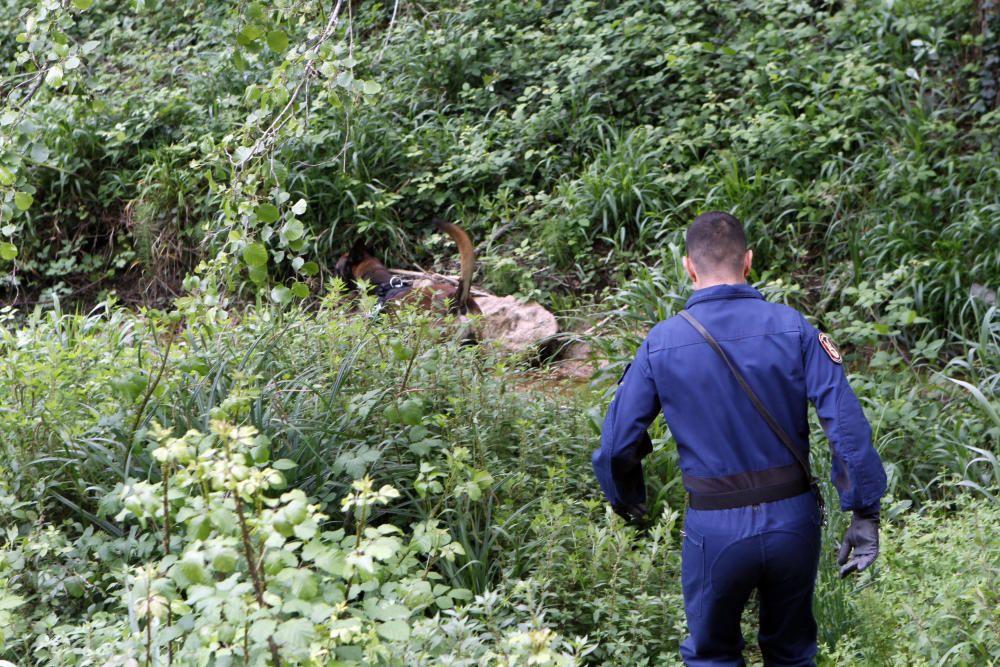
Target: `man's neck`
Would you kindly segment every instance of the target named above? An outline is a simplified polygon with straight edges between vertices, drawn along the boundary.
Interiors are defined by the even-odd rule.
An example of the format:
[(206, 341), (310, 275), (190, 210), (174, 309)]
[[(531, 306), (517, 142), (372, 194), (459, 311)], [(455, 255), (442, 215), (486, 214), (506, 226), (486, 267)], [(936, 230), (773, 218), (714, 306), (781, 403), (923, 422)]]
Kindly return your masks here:
[(746, 280), (742, 277), (727, 277), (725, 278), (710, 278), (699, 280), (695, 286), (698, 290), (721, 285), (746, 285)]

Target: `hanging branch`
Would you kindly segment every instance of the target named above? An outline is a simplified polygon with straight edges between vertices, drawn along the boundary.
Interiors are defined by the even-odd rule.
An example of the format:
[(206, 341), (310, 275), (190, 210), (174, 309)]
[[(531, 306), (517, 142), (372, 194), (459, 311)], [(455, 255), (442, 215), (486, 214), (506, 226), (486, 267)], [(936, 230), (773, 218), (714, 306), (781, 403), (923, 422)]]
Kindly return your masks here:
[[(319, 73), (315, 64), (316, 58), (307, 58), (307, 62), (297, 85), (284, 106), (274, 118), (269, 126), (258, 138), (251, 147), (249, 153), (245, 159), (235, 164), (237, 174), (242, 170), (252, 157), (270, 148), (275, 142), (280, 131), (291, 118), (293, 109), (303, 90), (307, 90), (308, 85)], [(339, 23), (339, 17), (343, 7), (343, 0), (338, 0), (328, 19), (324, 29), (303, 54), (303, 57), (315, 54), (318, 48), (332, 37)]]

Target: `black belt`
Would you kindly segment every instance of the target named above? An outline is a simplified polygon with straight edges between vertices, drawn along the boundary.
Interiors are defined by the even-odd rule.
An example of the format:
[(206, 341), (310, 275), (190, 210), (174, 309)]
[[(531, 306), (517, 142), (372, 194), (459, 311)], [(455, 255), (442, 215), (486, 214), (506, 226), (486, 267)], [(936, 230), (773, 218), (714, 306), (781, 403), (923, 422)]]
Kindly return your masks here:
[(750, 471), (733, 475), (714, 477), (683, 476), (683, 483), (689, 494), (690, 507), (697, 510), (707, 510), (728, 509), (776, 501), (796, 496), (811, 490), (811, 483), (805, 476), (800, 466), (795, 464), (759, 471)]

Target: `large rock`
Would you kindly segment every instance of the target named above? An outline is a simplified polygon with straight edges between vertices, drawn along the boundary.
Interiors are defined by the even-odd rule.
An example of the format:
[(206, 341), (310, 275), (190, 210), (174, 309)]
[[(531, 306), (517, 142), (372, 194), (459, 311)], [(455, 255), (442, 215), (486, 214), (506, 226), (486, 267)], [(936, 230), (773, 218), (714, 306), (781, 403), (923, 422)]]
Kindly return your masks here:
[[(511, 352), (522, 352), (535, 348), (541, 343), (559, 332), (557, 320), (553, 314), (536, 302), (521, 303), (513, 296), (498, 297), (473, 286), (470, 294), (482, 311), (482, 320), (477, 332), (478, 338), (485, 341), (497, 342), (505, 349)], [(429, 287), (441, 282), (457, 284), (457, 277), (403, 270), (396, 270), (392, 272), (410, 280), (414, 288)]]
[(473, 297), (482, 311), (482, 321), (478, 329), (478, 335), (483, 340), (497, 342), (508, 351), (521, 352), (535, 348), (542, 342), (558, 333), (558, 324), (554, 315), (536, 302), (522, 303), (512, 296), (501, 297), (477, 294)]

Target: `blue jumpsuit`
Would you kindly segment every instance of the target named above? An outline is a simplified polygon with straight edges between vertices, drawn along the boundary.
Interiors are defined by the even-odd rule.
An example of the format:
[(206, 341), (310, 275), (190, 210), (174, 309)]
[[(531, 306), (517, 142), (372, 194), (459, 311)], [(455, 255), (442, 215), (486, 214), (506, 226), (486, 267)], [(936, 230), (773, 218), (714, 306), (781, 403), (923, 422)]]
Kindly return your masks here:
[[(684, 484), (687, 491), (740, 489), (765, 483), (802, 468), (754, 407), (720, 357), (690, 324), (676, 316), (654, 326), (622, 378), (604, 421), (600, 448), (593, 453), (593, 466), (603, 492), (613, 505), (631, 505), (646, 502), (640, 459), (651, 451), (646, 430), (661, 410), (677, 446)], [(820, 516), (813, 493), (807, 491), (782, 499), (726, 509), (688, 509), (685, 516), (681, 579), (690, 636), (682, 643), (681, 653), (687, 665), (743, 665), (740, 616), (752, 590), (757, 588), (760, 606), (759, 642), (766, 665), (815, 665), (816, 626), (811, 607), (820, 543)], [(808, 456), (808, 401), (813, 403), (828, 439), (832, 456), (831, 480), (839, 493), (841, 510), (877, 510), (886, 488), (886, 474), (871, 441), (871, 430), (859, 402), (848, 383), (835, 349), (828, 353), (817, 332), (796, 309), (767, 302), (753, 286), (731, 284), (698, 289), (685, 306), (717, 340), (780, 425)]]

